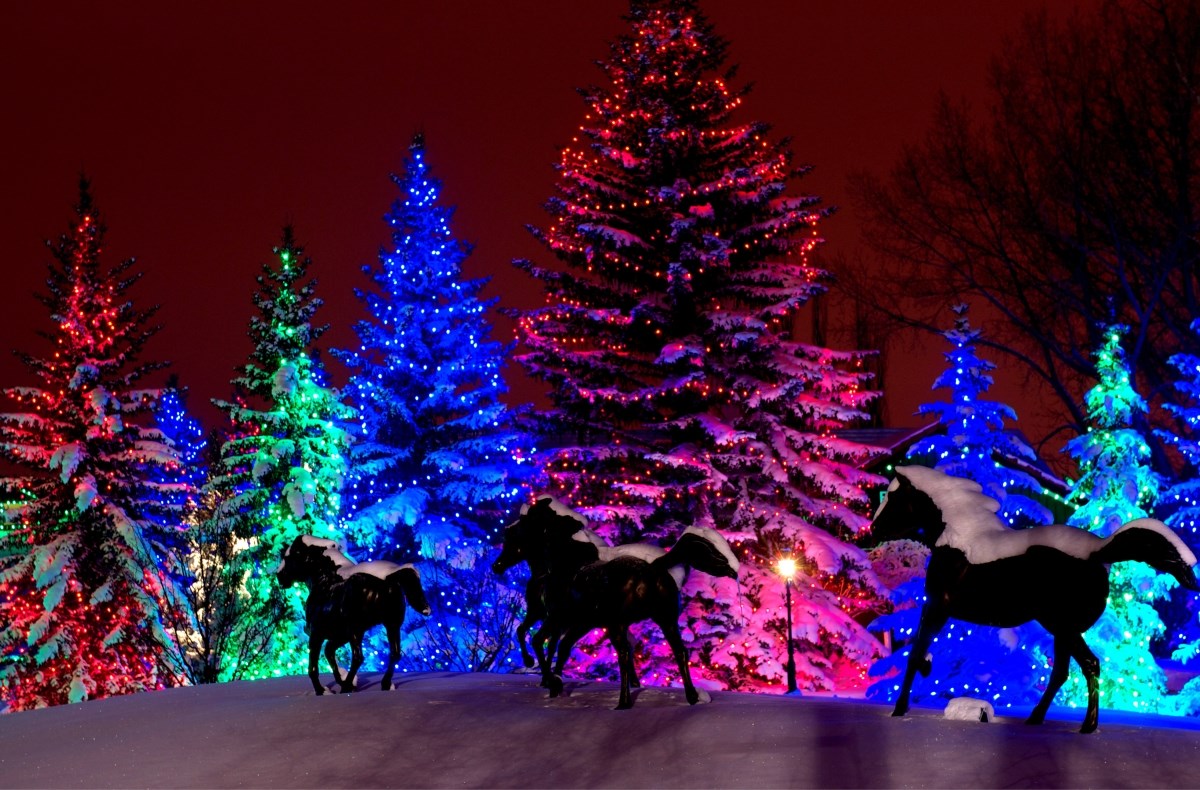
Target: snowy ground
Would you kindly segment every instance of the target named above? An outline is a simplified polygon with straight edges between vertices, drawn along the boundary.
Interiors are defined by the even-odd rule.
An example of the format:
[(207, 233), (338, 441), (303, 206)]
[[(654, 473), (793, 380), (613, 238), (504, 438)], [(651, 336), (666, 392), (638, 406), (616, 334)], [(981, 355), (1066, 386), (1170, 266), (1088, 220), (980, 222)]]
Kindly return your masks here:
[(568, 682), (568, 697), (549, 701), (534, 676), (427, 674), (401, 677), (399, 689), (383, 694), (372, 676), (367, 689), (357, 694), (314, 696), (305, 677), (170, 690), (0, 716), (0, 787), (20, 787), (808, 787), (1195, 787), (1200, 780), (1200, 722), (1125, 716), (1102, 710), (1099, 734), (1077, 735), (1081, 711), (1053, 710), (1046, 726), (1026, 727), (1017, 719), (1002, 718), (986, 724), (945, 719), (938, 710), (918, 709), (903, 719), (892, 719), (886, 706), (840, 699), (779, 697), (713, 692), (710, 701), (689, 708), (678, 689), (644, 688), (632, 711), (614, 711), (618, 688), (608, 683)]

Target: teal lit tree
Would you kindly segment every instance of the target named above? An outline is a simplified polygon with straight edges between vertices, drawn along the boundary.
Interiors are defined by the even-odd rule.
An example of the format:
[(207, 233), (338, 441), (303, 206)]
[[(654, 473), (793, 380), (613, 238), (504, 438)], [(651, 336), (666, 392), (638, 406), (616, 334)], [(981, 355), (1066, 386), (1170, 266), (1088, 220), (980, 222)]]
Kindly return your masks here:
[[(985, 493), (1000, 503), (999, 516), (1012, 526), (1048, 525), (1054, 520), (1048, 509), (1032, 497), (1043, 489), (1032, 476), (1016, 467), (1017, 463), (1037, 461), (1035, 451), (1004, 425), (1018, 416), (1010, 406), (983, 397), (992, 385), (995, 365), (977, 354), (981, 331), (970, 326), (967, 304), (954, 305), (955, 326), (944, 333), (951, 349), (944, 354), (948, 367), (935, 379), (934, 388), (947, 392), (948, 400), (921, 404), (918, 414), (937, 416), (940, 432), (911, 446), (907, 457), (952, 475), (980, 483)], [(962, 695), (994, 701), (998, 708), (1036, 704), (1047, 677), (1036, 652), (1049, 637), (1037, 624), (1003, 629), (951, 621), (937, 639), (936, 660), (921, 688), (948, 699)], [(898, 575), (900, 583), (891, 593), (896, 610), (873, 621), (870, 628), (908, 639), (915, 635), (924, 599), (924, 546), (881, 546), (872, 557), (886, 566), (910, 567), (912, 572)], [(909, 650), (897, 650), (871, 667), (871, 675), (885, 676), (868, 690), (869, 696), (893, 700), (897, 687), (892, 674), (903, 671)], [(922, 556), (904, 563), (904, 551)]]
[(12, 410), (0, 414), (0, 447), (5, 473), (0, 479), (0, 498), (4, 505), (0, 545), (0, 694), (9, 710), (23, 710), (175, 685), (184, 677), (171, 636), (174, 601), (180, 593), (168, 562), (181, 520), (180, 497), (190, 494), (186, 483), (164, 483), (182, 459), (151, 422), (159, 389), (145, 387), (145, 378), (165, 365), (145, 359), (144, 346), (155, 335), (154, 310), (135, 307), (129, 290), (140, 278), (131, 259), (109, 266), (102, 261), (105, 232), (87, 182), (83, 180), (71, 228), (50, 246), (52, 258), (43, 301), (53, 322), (43, 335), (53, 346), (41, 354), (21, 354), (35, 384), (5, 390)]
[[(1071, 440), (1065, 448), (1078, 464), (1079, 476), (1067, 499), (1078, 507), (1067, 523), (1106, 537), (1128, 521), (1147, 516), (1159, 498), (1161, 480), (1150, 466), (1151, 450), (1136, 426), (1144, 420), (1148, 407), (1133, 385), (1121, 342), (1127, 327), (1112, 324), (1103, 332), (1104, 344), (1096, 354), (1097, 384), (1084, 395), (1089, 424), (1087, 432)], [(1138, 562), (1115, 563), (1110, 570), (1111, 589), (1106, 613), (1084, 636), (1101, 662), (1101, 706), (1147, 712), (1156, 712), (1165, 693), (1165, 676), (1150, 653), (1150, 641), (1163, 633), (1164, 625), (1153, 604), (1165, 598), (1177, 581)], [(1068, 705), (1082, 698), (1082, 676), (1073, 667), (1071, 677), (1058, 698)]]
[[(522, 598), (487, 571), (487, 559), (507, 518), (529, 494), (527, 482), (533, 471), (530, 440), (514, 423), (515, 414), (499, 399), (506, 391), (501, 369), (510, 349), (492, 339), (486, 312), (494, 302), (479, 297), (486, 280), (464, 278), (461, 266), (471, 250), (450, 233), (451, 208), (439, 204), (440, 183), (430, 174), (422, 135), (414, 137), (402, 176), (392, 176), (401, 193), (384, 219), (391, 232), (390, 243), (380, 251), (377, 263), (363, 268), (373, 287), (355, 291), (370, 317), (357, 323), (358, 350), (334, 352), (352, 371), (346, 391), (357, 412), (346, 493), (345, 530), (365, 559), (416, 561), (435, 614), (408, 627), (402, 668), (482, 670), (504, 665)], [(376, 634), (369, 654), (386, 655), (381, 634)]]
[(263, 266), (254, 300), (258, 312), (251, 317), (249, 333), (254, 345), (251, 357), (232, 382), (240, 395), (233, 400), (216, 402), (230, 415), (230, 431), (220, 450), (220, 466), (210, 474), (209, 493), (214, 499), (212, 532), (230, 535), (238, 544), (229, 573), (240, 579), (245, 600), (242, 629), (257, 629), (262, 622), (280, 622), (276, 640), (263, 652), (247, 650), (248, 632), (228, 640), (225, 672), (242, 678), (303, 673), (307, 668), (307, 640), (303, 631), (303, 594), (299, 587), (281, 592), (274, 574), (282, 552), (300, 534), (337, 539), (349, 437), (338, 424), (354, 415), (341, 401), (339, 393), (330, 388), (314, 344), (327, 328), (311, 323), (321, 301), (315, 295), (316, 281), (308, 276), (311, 261), (296, 242), (291, 227), (285, 227), (273, 262)]
[[(881, 646), (854, 618), (879, 592), (865, 555), (847, 541), (867, 525), (868, 498), (862, 487), (878, 479), (862, 471), (869, 449), (835, 437), (838, 429), (864, 417), (862, 408), (872, 397), (860, 354), (806, 343), (791, 333), (795, 311), (825, 289), (826, 275), (809, 262), (824, 211), (815, 197), (789, 194), (789, 181), (803, 175), (785, 142), (771, 140), (766, 124), (737, 119), (747, 91), (731, 86), (725, 43), (691, 0), (633, 0), (628, 18), (630, 29), (613, 43), (600, 86), (583, 91), (587, 115), (575, 139), (562, 153), (548, 227), (532, 230), (556, 261), (551, 267), (520, 260), (517, 265), (543, 284), (548, 303), (519, 315), (520, 361), (530, 374), (548, 384), (553, 407), (542, 419), (550, 443), (545, 464), (550, 492), (588, 516), (594, 529), (612, 542), (670, 543), (689, 524), (716, 528), (729, 538), (744, 565), (739, 585), (694, 574), (685, 589), (687, 626), (684, 633), (700, 673), (727, 687), (783, 691), (787, 642), (784, 584), (772, 568), (782, 554), (792, 554), (803, 577), (794, 586), (799, 685), (812, 689), (859, 684)], [(642, 647), (643, 677), (654, 684), (678, 680), (661, 639), (651, 638)], [(612, 671), (612, 656), (584, 644), (583, 668)]]

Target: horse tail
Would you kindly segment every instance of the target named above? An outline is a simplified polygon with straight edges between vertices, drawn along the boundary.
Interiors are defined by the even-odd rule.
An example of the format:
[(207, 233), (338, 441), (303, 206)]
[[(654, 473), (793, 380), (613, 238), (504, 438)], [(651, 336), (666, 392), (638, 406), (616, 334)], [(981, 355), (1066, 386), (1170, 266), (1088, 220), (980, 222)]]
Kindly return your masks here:
[(728, 543), (715, 529), (694, 526), (688, 528), (666, 554), (652, 561), (650, 566), (668, 570), (681, 566), (701, 571), (714, 576), (736, 578), (740, 565)]
[(432, 611), (422, 586), (419, 573), (414, 566), (407, 564), (390, 575), (388, 579), (397, 583), (403, 592), (408, 604), (425, 616), (430, 615)]
[(1191, 566), (1195, 565), (1196, 557), (1186, 545), (1163, 523), (1154, 519), (1142, 518), (1127, 523), (1106, 540), (1103, 546), (1092, 554), (1090, 559), (1107, 564), (1122, 561), (1140, 561), (1149, 565), (1159, 572), (1171, 574), (1185, 589), (1200, 590), (1200, 585)]

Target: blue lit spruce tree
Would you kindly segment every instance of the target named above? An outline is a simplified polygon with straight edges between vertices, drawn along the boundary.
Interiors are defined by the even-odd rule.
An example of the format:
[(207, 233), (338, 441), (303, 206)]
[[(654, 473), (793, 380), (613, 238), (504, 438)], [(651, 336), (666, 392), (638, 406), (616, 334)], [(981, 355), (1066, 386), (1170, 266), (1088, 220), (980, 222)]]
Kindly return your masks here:
[(200, 423), (188, 410), (185, 390), (180, 387), (177, 376), (172, 374), (158, 399), (154, 412), (154, 423), (164, 441), (176, 454), (177, 462), (150, 469), (151, 475), (160, 488), (159, 497), (162, 503), (169, 506), (169, 516), (161, 526), (169, 537), (168, 549), (171, 560), (169, 564), (177, 578), (180, 595), (170, 601), (173, 615), (170, 621), (174, 648), (178, 651), (177, 660), (191, 682), (199, 682), (197, 667), (199, 663), (195, 598), (193, 588), (197, 582), (194, 567), (198, 561), (197, 552), (204, 547), (198, 528), (198, 517), (201, 494), (207, 478), (206, 446), (207, 441)]
[(327, 377), (314, 344), (327, 328), (311, 322), (322, 301), (315, 296), (316, 281), (308, 273), (311, 261), (296, 242), (291, 227), (285, 227), (273, 263), (263, 265), (254, 299), (258, 312), (251, 317), (249, 332), (255, 347), (233, 383), (240, 396), (232, 401), (216, 401), (229, 415), (231, 427), (220, 449), (220, 463), (211, 473), (207, 492), (214, 500), (209, 528), (215, 535), (226, 535), (237, 543), (226, 572), (239, 583), (243, 613), (226, 643), (222, 676), (255, 677), (307, 672), (307, 638), (304, 633), (303, 603), (305, 595), (299, 586), (281, 592), (274, 574), (282, 553), (299, 534), (339, 539), (340, 492), (344, 483), (348, 435), (338, 424), (354, 415), (327, 382)]
[[(719, 529), (743, 562), (739, 586), (694, 573), (685, 587), (686, 621), (683, 634), (699, 674), (726, 687), (783, 691), (787, 650), (785, 587), (773, 567), (782, 554), (791, 553), (802, 574), (793, 586), (798, 685), (812, 689), (859, 684), (881, 646), (853, 617), (879, 594), (865, 554), (847, 542), (867, 525), (868, 498), (862, 487), (878, 479), (862, 471), (868, 448), (835, 437), (838, 429), (859, 420), (870, 397), (861, 355), (802, 342), (791, 334), (795, 311), (825, 289), (826, 275), (808, 261), (824, 211), (817, 198), (789, 194), (789, 182), (807, 171), (794, 165), (786, 141), (771, 141), (766, 124), (736, 118), (747, 91), (730, 86), (725, 44), (692, 0), (633, 0), (628, 18), (630, 29), (612, 44), (601, 85), (583, 91), (587, 117), (558, 163), (557, 194), (548, 202), (549, 226), (532, 230), (556, 261), (554, 266), (517, 262), (545, 288), (548, 305), (519, 315), (519, 335), (528, 352), (517, 358), (531, 374), (549, 385), (553, 408), (546, 416), (548, 489), (591, 519), (592, 528), (612, 542), (670, 543), (690, 524)], [(652, 684), (678, 680), (662, 637), (642, 639), (635, 627), (642, 678)], [(573, 666), (591, 672), (614, 670), (612, 655), (585, 643)]]
[[(1161, 503), (1168, 512), (1167, 523), (1182, 534), (1190, 544), (1195, 544), (1200, 526), (1200, 356), (1180, 352), (1169, 359), (1170, 363), (1180, 374), (1174, 385), (1179, 399), (1179, 403), (1165, 402), (1162, 407), (1176, 418), (1179, 431), (1159, 430), (1158, 434), (1181, 454), (1184, 466), (1176, 481), (1162, 494)], [(1192, 323), (1192, 332), (1200, 337), (1200, 319)]]
[[(348, 429), (354, 436), (346, 493), (345, 529), (363, 559), (416, 560), (434, 615), (406, 626), (402, 669), (488, 670), (507, 664), (521, 596), (489, 572), (487, 557), (519, 502), (528, 500), (527, 482), (533, 470), (529, 440), (499, 397), (507, 391), (501, 372), (509, 348), (489, 338), (492, 328), (484, 314), (494, 302), (479, 298), (487, 279), (465, 279), (461, 268), (470, 248), (452, 236), (449, 224), (453, 209), (439, 204), (440, 183), (429, 173), (423, 136), (415, 136), (402, 175), (392, 177), (401, 192), (385, 218), (392, 236), (374, 264), (363, 267), (373, 288), (355, 291), (370, 317), (355, 324), (359, 348), (334, 352), (352, 371), (346, 392), (359, 413)], [(369, 661), (387, 654), (379, 633), (367, 651)]]
[[(1078, 507), (1067, 523), (1106, 537), (1128, 521), (1148, 515), (1159, 498), (1161, 478), (1150, 466), (1151, 451), (1138, 427), (1144, 420), (1148, 406), (1134, 387), (1121, 343), (1126, 327), (1114, 324), (1104, 328), (1102, 346), (1096, 353), (1097, 384), (1084, 395), (1089, 422), (1088, 430), (1070, 441), (1065, 448), (1078, 465), (1079, 478), (1073, 485), (1067, 500)], [(1178, 583), (1168, 574), (1159, 574), (1140, 562), (1115, 563), (1110, 570), (1111, 587), (1107, 611), (1084, 637), (1101, 662), (1100, 704), (1105, 707), (1147, 712), (1158, 712), (1165, 689), (1165, 676), (1150, 653), (1150, 641), (1165, 629), (1153, 603), (1163, 599)], [(1073, 665), (1070, 678), (1057, 698), (1064, 704), (1076, 704), (1083, 696), (1083, 677)]]
[[(1016, 467), (1023, 462), (1036, 462), (1036, 454), (1021, 437), (1005, 427), (1006, 421), (1016, 421), (1017, 415), (1010, 406), (984, 397), (993, 383), (991, 372), (996, 366), (976, 354), (981, 332), (970, 325), (967, 304), (954, 305), (955, 326), (943, 334), (951, 348), (944, 354), (948, 366), (935, 380), (933, 389), (946, 391), (950, 399), (921, 404), (918, 414), (937, 416), (939, 432), (914, 444), (907, 453), (910, 461), (980, 483), (984, 493), (1000, 503), (999, 517), (1009, 525), (1021, 527), (1051, 524), (1054, 516), (1033, 497), (1043, 489), (1033, 476)], [(1036, 624), (1008, 630), (951, 621), (937, 639), (936, 659), (928, 677), (917, 682), (917, 692), (948, 698), (967, 695), (992, 701), (998, 706), (1035, 704), (1042, 694), (1036, 684), (1045, 682), (1046, 675), (1034, 650), (1049, 636)], [(924, 562), (929, 550), (913, 541), (897, 541), (874, 550), (871, 556), (887, 568), (909, 566), (910, 572), (901, 574), (891, 596), (897, 610), (872, 622), (872, 630), (889, 630), (898, 637), (911, 637), (916, 631), (924, 598)], [(904, 670), (909, 650), (899, 650), (873, 665), (871, 673), (877, 676)], [(874, 684), (868, 692), (870, 696), (894, 700), (897, 680), (890, 676)], [(905, 553), (913, 555), (910, 561), (902, 562)]]
[[(1178, 403), (1164, 402), (1164, 409), (1174, 416), (1178, 426), (1177, 430), (1160, 430), (1159, 435), (1182, 456), (1182, 468), (1171, 485), (1164, 491), (1160, 499), (1160, 507), (1166, 514), (1166, 523), (1179, 532), (1189, 545), (1195, 546), (1200, 525), (1200, 358), (1193, 354), (1179, 353), (1171, 357), (1170, 362), (1179, 373), (1175, 386), (1179, 399)], [(1200, 655), (1200, 622), (1197, 612), (1200, 599), (1193, 595), (1179, 610), (1174, 622), (1184, 621), (1171, 633), (1172, 658), (1194, 667)], [(1188, 715), (1200, 715), (1200, 679), (1193, 678), (1181, 690), (1175, 701), (1177, 710)], [(1200, 335), (1200, 319), (1193, 322), (1191, 328), (1194, 334)], [(1177, 614), (1169, 609), (1167, 614)]]
[(145, 378), (166, 365), (144, 358), (145, 343), (158, 331), (152, 320), (156, 309), (136, 308), (129, 290), (140, 278), (131, 259), (108, 266), (102, 260), (105, 230), (84, 180), (70, 230), (49, 246), (52, 258), (42, 300), (53, 322), (42, 335), (53, 347), (42, 353), (21, 355), (35, 384), (4, 390), (12, 409), (0, 415), (0, 452), (5, 468), (0, 480), (3, 520), (0, 529), (0, 696), (8, 710), (23, 710), (175, 685), (184, 679), (170, 632), (179, 591), (168, 561), (182, 518), (176, 494), (188, 493), (161, 481), (181, 460), (151, 422), (159, 389), (146, 387)]

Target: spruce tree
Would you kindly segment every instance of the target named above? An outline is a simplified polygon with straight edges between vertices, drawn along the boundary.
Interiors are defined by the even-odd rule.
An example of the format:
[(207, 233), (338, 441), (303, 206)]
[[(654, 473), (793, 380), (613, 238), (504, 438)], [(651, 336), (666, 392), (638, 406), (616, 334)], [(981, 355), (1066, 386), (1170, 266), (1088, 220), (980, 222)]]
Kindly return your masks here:
[[(514, 425), (514, 414), (499, 399), (507, 391), (501, 372), (509, 348), (489, 338), (492, 329), (484, 313), (495, 303), (479, 296), (488, 280), (465, 278), (461, 267), (471, 250), (449, 230), (453, 209), (439, 204), (441, 184), (429, 171), (423, 135), (413, 138), (403, 174), (392, 177), (401, 192), (384, 219), (391, 231), (390, 243), (380, 250), (377, 263), (363, 267), (373, 287), (355, 292), (370, 317), (355, 324), (359, 349), (334, 352), (353, 373), (345, 390), (358, 415), (350, 430), (355, 440), (349, 459), (345, 530), (365, 558), (417, 562), (434, 614), (410, 626), (401, 667), (421, 669), (484, 670), (503, 664), (509, 634), (519, 617), (520, 596), (491, 575), (486, 562), (509, 515), (528, 494), (526, 482), (532, 471), (529, 439)], [(367, 658), (386, 656), (386, 645), (378, 633)]]
[[(861, 355), (807, 344), (790, 334), (795, 310), (825, 289), (826, 275), (809, 262), (824, 211), (814, 197), (788, 194), (789, 180), (806, 172), (794, 166), (786, 141), (771, 140), (766, 124), (736, 119), (747, 90), (731, 86), (725, 44), (691, 0), (633, 0), (628, 32), (617, 39), (602, 66), (605, 82), (583, 91), (588, 113), (578, 135), (562, 153), (548, 227), (533, 230), (557, 262), (552, 267), (519, 260), (518, 266), (544, 284), (548, 305), (520, 314), (521, 364), (549, 386), (553, 408), (545, 417), (547, 439), (556, 445), (545, 461), (551, 492), (591, 518), (593, 529), (613, 541), (669, 543), (689, 524), (715, 527), (730, 539), (744, 563), (739, 585), (694, 574), (687, 587), (687, 639), (704, 675), (729, 687), (783, 689), (786, 650), (784, 584), (772, 569), (779, 555), (791, 552), (803, 573), (794, 595), (800, 682), (806, 688), (831, 688), (849, 674), (858, 682), (879, 645), (852, 617), (877, 593), (863, 553), (846, 542), (867, 526), (866, 447), (836, 438), (837, 429), (861, 418), (870, 397)], [(647, 640), (651, 683), (673, 679), (668, 651), (658, 638)]]
[[(982, 332), (970, 325), (967, 304), (954, 305), (955, 326), (943, 334), (951, 347), (944, 355), (948, 366), (936, 379), (932, 388), (945, 391), (949, 400), (926, 402), (917, 413), (937, 416), (940, 431), (910, 447), (907, 457), (951, 475), (970, 479), (980, 484), (985, 494), (1000, 502), (999, 516), (1011, 526), (1049, 525), (1054, 517), (1030, 495), (1042, 492), (1035, 478), (1013, 466), (1013, 461), (1036, 461), (1035, 451), (1004, 424), (1017, 418), (1012, 407), (983, 397), (991, 387), (994, 364), (978, 356), (977, 348)], [(1047, 677), (1037, 653), (1048, 635), (1037, 625), (1003, 629), (951, 621), (939, 636), (929, 678), (919, 682), (919, 690), (945, 697), (968, 696), (995, 701), (997, 708), (1036, 704)], [(924, 601), (924, 559), (917, 570), (899, 576), (903, 583), (890, 591), (896, 611), (872, 621), (871, 630), (888, 630), (902, 638), (915, 635)], [(893, 700), (898, 687), (894, 672), (902, 672), (910, 651), (900, 649), (872, 666), (871, 675), (887, 675), (868, 690), (869, 696)], [(895, 563), (897, 553), (911, 552), (911, 546), (881, 547), (871, 555), (883, 564)]]
[(1008, 524), (1018, 526), (1037, 526), (1050, 524), (1054, 518), (1046, 507), (1032, 498), (1042, 492), (1042, 487), (1031, 475), (1014, 466), (1014, 462), (1037, 462), (1036, 453), (1020, 436), (1005, 427), (1005, 422), (1017, 420), (1016, 411), (1006, 404), (984, 398), (993, 381), (994, 364), (978, 356), (976, 348), (982, 332), (970, 325), (967, 304), (959, 304), (953, 308), (956, 318), (955, 327), (943, 333), (952, 348), (944, 354), (949, 365), (934, 382), (934, 389), (946, 390), (950, 400), (926, 402), (919, 407), (918, 414), (935, 416), (945, 430), (912, 445), (907, 457), (924, 461), (947, 474), (970, 479), (981, 485), (985, 494), (997, 500), (1002, 505), (998, 515)]
[(52, 316), (54, 326), (43, 334), (54, 350), (21, 355), (37, 384), (6, 389), (13, 410), (0, 415), (0, 451), (11, 473), (0, 479), (0, 497), (4, 502), (4, 524), (0, 531), (0, 675), (0, 689), (10, 710), (21, 710), (173, 685), (182, 679), (169, 631), (172, 615), (169, 602), (179, 594), (166, 562), (180, 522), (179, 488), (163, 483), (161, 473), (181, 460), (150, 422), (159, 390), (145, 387), (144, 378), (165, 365), (143, 359), (144, 346), (159, 328), (152, 323), (155, 310), (135, 307), (128, 291), (140, 278), (132, 258), (108, 267), (102, 261), (105, 231), (84, 179), (70, 230), (49, 246), (52, 255), (46, 293), (40, 297)]
[[(1161, 481), (1150, 465), (1151, 450), (1136, 425), (1143, 420), (1148, 407), (1134, 387), (1121, 343), (1127, 327), (1113, 324), (1105, 328), (1103, 347), (1096, 352), (1097, 384), (1085, 394), (1085, 405), (1089, 418), (1089, 431), (1071, 440), (1065, 448), (1079, 466), (1079, 478), (1073, 485), (1067, 500), (1078, 507), (1067, 523), (1106, 537), (1128, 521), (1147, 516), (1159, 497)], [(1159, 574), (1145, 564), (1134, 562), (1115, 563), (1110, 570), (1111, 588), (1106, 613), (1084, 636), (1101, 662), (1101, 706), (1155, 713), (1165, 691), (1165, 676), (1150, 654), (1150, 643), (1165, 628), (1153, 605), (1178, 584), (1169, 574)], [(1081, 676), (1075, 668), (1060, 697), (1067, 705), (1083, 698)]]
[[(1158, 431), (1167, 445), (1175, 448), (1182, 457), (1182, 468), (1160, 498), (1160, 506), (1166, 513), (1166, 523), (1180, 533), (1190, 545), (1195, 545), (1200, 519), (1200, 357), (1180, 352), (1170, 358), (1170, 364), (1180, 373), (1175, 385), (1179, 402), (1165, 402), (1163, 407), (1177, 419), (1178, 429)], [(1163, 612), (1164, 618), (1179, 625), (1171, 629), (1170, 644), (1173, 648), (1172, 658), (1193, 667), (1200, 652), (1200, 621), (1197, 616), (1200, 600), (1193, 594), (1181, 605), (1169, 607)], [(1183, 688), (1175, 701), (1179, 712), (1195, 716), (1200, 710), (1200, 680), (1193, 678)], [(1191, 324), (1192, 332), (1200, 335), (1200, 319)]]
[[(216, 401), (230, 416), (231, 431), (221, 448), (221, 467), (210, 476), (209, 491), (216, 499), (213, 530), (243, 542), (228, 571), (241, 579), (246, 600), (242, 632), (229, 641), (226, 671), (242, 678), (307, 672), (307, 641), (303, 629), (303, 591), (298, 587), (281, 592), (274, 574), (282, 553), (299, 534), (339, 539), (340, 494), (346, 470), (347, 433), (337, 424), (353, 415), (329, 385), (315, 342), (328, 328), (311, 323), (322, 302), (315, 294), (316, 280), (308, 276), (311, 261), (296, 242), (291, 227), (285, 227), (273, 262), (263, 266), (254, 300), (258, 312), (251, 317), (249, 332), (255, 348), (233, 383), (241, 396), (231, 401)], [(262, 622), (280, 622), (275, 641), (262, 653), (247, 647)]]
[[(1169, 512), (1167, 523), (1186, 536), (1190, 543), (1194, 543), (1200, 523), (1200, 357), (1180, 352), (1170, 358), (1170, 363), (1180, 374), (1174, 385), (1180, 401), (1163, 403), (1163, 408), (1175, 417), (1180, 427), (1178, 431), (1159, 430), (1159, 434), (1169, 446), (1173, 446), (1182, 456), (1183, 469), (1174, 482), (1162, 495), (1161, 502)], [(1200, 320), (1195, 320), (1191, 326), (1193, 333), (1200, 335)]]

